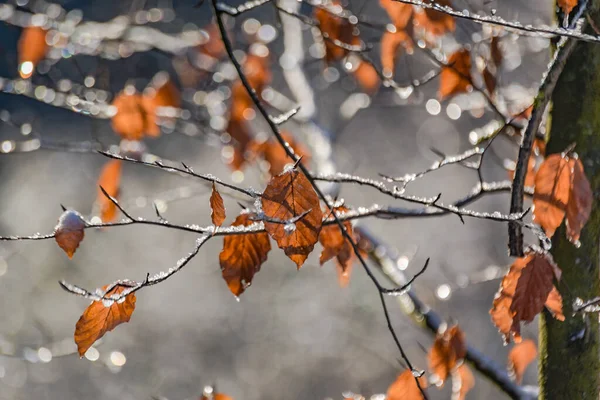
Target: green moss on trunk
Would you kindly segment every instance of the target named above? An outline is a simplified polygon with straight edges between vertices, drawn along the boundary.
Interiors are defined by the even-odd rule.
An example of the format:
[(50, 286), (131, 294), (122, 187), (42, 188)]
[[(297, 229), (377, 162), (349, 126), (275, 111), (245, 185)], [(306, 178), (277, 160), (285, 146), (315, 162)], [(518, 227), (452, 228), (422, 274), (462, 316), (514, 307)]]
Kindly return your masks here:
[[(564, 224), (554, 235), (552, 253), (563, 272), (559, 290), (563, 297), (563, 308), (566, 318), (564, 322), (556, 321), (546, 312), (540, 320), (540, 347), (539, 380), (542, 399), (579, 400), (598, 400), (600, 391), (600, 329), (597, 315), (590, 315), (584, 318), (580, 315), (572, 316), (572, 305), (575, 298), (589, 299), (600, 295), (599, 255), (600, 211), (596, 200), (600, 191), (600, 44), (580, 42), (569, 59), (553, 94), (552, 126), (547, 153), (559, 153), (572, 143), (577, 143), (576, 151), (581, 158), (595, 194), (594, 205), (591, 217), (581, 236), (581, 247), (577, 248), (566, 240)], [(595, 0), (591, 14), (595, 21), (600, 21), (599, 0)]]

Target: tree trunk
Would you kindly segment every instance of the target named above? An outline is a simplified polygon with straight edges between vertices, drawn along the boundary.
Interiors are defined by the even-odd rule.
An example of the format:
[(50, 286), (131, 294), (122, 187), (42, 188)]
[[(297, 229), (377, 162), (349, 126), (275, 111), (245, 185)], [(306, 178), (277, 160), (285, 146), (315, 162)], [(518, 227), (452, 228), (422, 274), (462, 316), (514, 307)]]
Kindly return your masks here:
[[(563, 271), (559, 289), (563, 299), (563, 310), (566, 318), (565, 322), (555, 321), (546, 311), (540, 318), (540, 348), (539, 379), (541, 399), (598, 400), (600, 391), (600, 329), (597, 314), (572, 316), (572, 306), (575, 298), (589, 299), (600, 295), (599, 254), (600, 210), (597, 204), (597, 195), (600, 191), (600, 44), (580, 42), (567, 62), (552, 97), (553, 104), (550, 139), (547, 148), (547, 153), (559, 153), (572, 143), (576, 143), (576, 151), (582, 161), (594, 195), (594, 203), (591, 216), (581, 235), (581, 247), (577, 248), (566, 239), (564, 224), (555, 234), (551, 251), (557, 263)], [(597, 26), (600, 21), (600, 0), (593, 0), (589, 12)]]

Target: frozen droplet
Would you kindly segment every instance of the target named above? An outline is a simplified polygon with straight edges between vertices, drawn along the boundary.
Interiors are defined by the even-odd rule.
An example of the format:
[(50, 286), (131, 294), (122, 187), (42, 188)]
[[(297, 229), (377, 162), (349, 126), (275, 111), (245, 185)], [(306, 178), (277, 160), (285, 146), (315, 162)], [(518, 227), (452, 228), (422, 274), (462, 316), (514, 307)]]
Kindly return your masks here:
[(412, 371), (412, 375), (417, 378), (423, 377), (422, 376), (426, 373), (424, 372), (426, 371), (422, 370), (413, 369)]
[(296, 225), (292, 223), (288, 223), (284, 225), (284, 230), (287, 235), (289, 235), (296, 231)]

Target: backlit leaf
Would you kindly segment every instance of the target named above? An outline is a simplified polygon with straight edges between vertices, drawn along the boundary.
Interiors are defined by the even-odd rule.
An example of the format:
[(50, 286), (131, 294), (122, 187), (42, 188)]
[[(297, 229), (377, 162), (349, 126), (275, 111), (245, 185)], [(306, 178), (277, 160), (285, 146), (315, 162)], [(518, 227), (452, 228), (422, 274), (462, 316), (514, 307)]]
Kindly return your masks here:
[(530, 339), (526, 339), (512, 348), (508, 355), (508, 369), (510, 374), (514, 376), (514, 378), (518, 384), (521, 384), (525, 371), (529, 364), (535, 360), (537, 356), (537, 348), (535, 342)]
[(475, 383), (474, 377), (469, 367), (464, 363), (463, 363), (452, 372), (452, 395), (451, 400), (463, 400), (466, 398), (466, 394), (474, 387)]
[[(503, 335), (505, 342), (509, 342), (512, 335), (516, 343), (521, 343), (520, 328), (520, 321), (531, 322), (538, 313), (548, 304), (556, 319), (562, 320), (562, 300), (553, 285), (553, 279), (560, 279), (560, 271), (548, 254), (527, 250), (525, 257), (516, 259), (503, 279), (499, 290), (494, 299), (490, 314), (494, 323)], [(552, 298), (549, 296), (556, 291)]]
[(18, 43), (18, 51), (19, 73), (22, 79), (27, 79), (32, 75), (35, 67), (45, 57), (48, 47), (46, 40), (47, 31), (40, 27), (36, 26), (29, 26), (24, 28), (23, 27)]
[(557, 0), (557, 5), (562, 9), (565, 14), (569, 14), (578, 3), (578, 1), (576, 0)]
[(82, 216), (77, 212), (73, 210), (66, 210), (61, 215), (55, 228), (54, 233), (55, 240), (59, 246), (65, 251), (69, 258), (72, 258), (84, 236), (84, 229), (86, 224)]
[(545, 159), (536, 175), (535, 180), (535, 189), (533, 199), (533, 218), (535, 222), (542, 226), (548, 237), (552, 237), (555, 231), (560, 225), (564, 218), (569, 198), (571, 182), (571, 169), (568, 159), (560, 154), (552, 154)]
[[(336, 256), (340, 265), (344, 270), (347, 264), (353, 253), (353, 249), (350, 243), (344, 236), (339, 226), (335, 223), (329, 225), (323, 226), (319, 235), (319, 241), (323, 247), (320, 257), (320, 264), (322, 265)], [(346, 230), (351, 237), (354, 237), (351, 221), (345, 221), (343, 224)], [(344, 206), (334, 207), (334, 211), (339, 217), (349, 210)], [(327, 221), (334, 221), (333, 215)]]
[(456, 325), (446, 329), (437, 335), (433, 345), (428, 354), (429, 367), (433, 374), (435, 374), (442, 384), (449, 377), (452, 372), (466, 355), (466, 347), (465, 336), (461, 329)]
[(167, 73), (160, 72), (155, 75), (150, 84), (144, 91), (142, 98), (142, 104), (146, 117), (146, 134), (153, 137), (160, 136), (160, 129), (158, 125), (157, 107), (168, 107), (179, 108), (181, 105), (181, 96), (179, 90), (170, 79)]
[(413, 14), (413, 5), (407, 4), (392, 0), (380, 0), (380, 4), (385, 10), (392, 21), (393, 25), (398, 29), (396, 30), (402, 30), (406, 28)]
[(372, 94), (377, 90), (379, 86), (381, 81), (379, 75), (374, 66), (364, 61), (359, 61), (358, 66), (353, 70), (352, 74), (364, 92)]
[(213, 224), (217, 226), (221, 226), (223, 222), (224, 222), (226, 218), (226, 214), (223, 200), (220, 194), (217, 190), (214, 183), (213, 183), (212, 187), (212, 191), (210, 199), (211, 213), (211, 217)]
[[(268, 234), (264, 232), (254, 233), (231, 235), (225, 235), (223, 249), (219, 256), (219, 260), (223, 277), (232, 293), (237, 296), (241, 295), (244, 291), (250, 285), (255, 274), (259, 271), (261, 266), (266, 260), (271, 247)], [(250, 218), (253, 214), (243, 213), (237, 217), (232, 226), (245, 226), (252, 225), (253, 221)]]
[(265, 221), (265, 227), (270, 236), (276, 241), (278, 245), (292, 261), (294, 261), (299, 269), (313, 249), (318, 239), (323, 217), (317, 194), (309, 181), (303, 173), (296, 169), (289, 169), (271, 179), (262, 196), (262, 207), (266, 217), (283, 222), (288, 221), (305, 213), (308, 213), (295, 222), (290, 224), (278, 223)]
[[(414, 21), (415, 19), (415, 25), (419, 27), (432, 36), (440, 36), (448, 32), (453, 32), (456, 27), (456, 23), (454, 17), (445, 13), (444, 13), (427, 8), (423, 8), (415, 12)], [(441, 6), (451, 6), (451, 0), (436, 0), (431, 2), (433, 2)]]
[(113, 202), (103, 194), (100, 188), (101, 186), (112, 198), (118, 198), (120, 188), (120, 184), (122, 165), (122, 160), (114, 159), (108, 161), (102, 168), (98, 181), (98, 187), (97, 202), (100, 207), (100, 217), (103, 222), (110, 222), (114, 220), (117, 214), (117, 208)]
[[(84, 312), (76, 324), (74, 338), (78, 348), (78, 352), (81, 358), (91, 346), (108, 332), (113, 330), (118, 325), (129, 321), (132, 314), (135, 308), (136, 298), (135, 293), (131, 293), (124, 298), (124, 301), (93, 301)], [(118, 285), (109, 291), (105, 296), (117, 295), (121, 293), (129, 287), (124, 283)], [(106, 290), (109, 286), (105, 286), (102, 290)]]
[(562, 310), (562, 297), (556, 288), (557, 287), (553, 287), (546, 301), (545, 306), (549, 312), (553, 315), (554, 318), (560, 321), (564, 321), (565, 317)]
[[(411, 370), (407, 369), (401, 373), (388, 389), (386, 400), (420, 400), (424, 398), (416, 383), (415, 378)], [(421, 388), (427, 388), (427, 382), (426, 377), (422, 376), (418, 378)]]
[(567, 230), (567, 236), (570, 241), (577, 242), (580, 236), (581, 230), (588, 220), (591, 213), (593, 199), (593, 195), (590, 184), (585, 174), (582, 163), (579, 159), (572, 158), (569, 162), (571, 169), (571, 182), (566, 212)]
[(130, 140), (141, 140), (144, 136), (150, 126), (154, 125), (154, 119), (147, 114), (142, 96), (130, 87), (118, 94), (114, 99), (112, 104), (116, 109), (116, 113), (111, 120), (111, 124), (114, 131), (125, 139)]
[[(269, 168), (269, 173), (273, 176), (277, 175), (283, 171), (285, 166), (294, 163), (276, 139), (270, 139), (260, 144), (254, 142), (248, 146), (248, 152), (251, 153), (251, 157), (259, 157), (268, 162)], [(302, 158), (301, 163), (306, 166), (310, 164), (311, 155), (308, 149), (295, 139), (293, 135), (286, 131), (282, 131), (282, 137), (294, 151), (297, 156)]]
[(385, 31), (381, 38), (381, 60), (384, 74), (390, 77), (394, 75), (395, 67), (397, 58), (399, 57), (401, 48), (411, 50), (413, 46), (410, 36), (404, 31), (391, 32)]
[[(350, 45), (359, 45), (360, 39), (354, 35), (354, 26), (345, 18), (341, 18), (334, 15), (326, 9), (320, 7), (316, 7), (314, 13), (315, 18), (319, 24), (319, 28), (324, 36), (331, 40), (324, 40), (325, 50), (325, 59), (327, 63), (340, 60), (348, 54), (348, 50), (336, 45), (332, 40), (338, 40), (339, 42)], [(340, 7), (341, 3), (337, 0), (333, 0), (327, 7)]]
[(471, 59), (470, 50), (462, 49), (452, 54), (449, 58), (446, 66), (442, 67), (440, 75), (440, 84), (438, 92), (438, 96), (440, 99), (444, 99), (450, 96), (462, 93), (468, 92), (471, 87)]

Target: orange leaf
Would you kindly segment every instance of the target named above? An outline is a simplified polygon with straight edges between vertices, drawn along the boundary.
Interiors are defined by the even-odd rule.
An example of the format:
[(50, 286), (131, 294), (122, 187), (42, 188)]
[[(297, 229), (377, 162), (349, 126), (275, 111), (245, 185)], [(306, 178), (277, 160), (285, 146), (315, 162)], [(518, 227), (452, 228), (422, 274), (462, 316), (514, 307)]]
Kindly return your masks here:
[(54, 237), (58, 245), (63, 249), (70, 259), (72, 258), (84, 236), (84, 229), (86, 224), (82, 216), (77, 212), (73, 210), (66, 210), (60, 216), (54, 232)]
[(446, 66), (442, 67), (440, 75), (440, 86), (438, 92), (438, 96), (441, 100), (453, 95), (468, 92), (471, 86), (471, 56), (469, 50), (464, 49), (456, 52), (451, 55)]
[(204, 28), (204, 30), (208, 36), (208, 40), (204, 43), (198, 46), (200, 52), (213, 58), (219, 59), (224, 56), (226, 51), (223, 43), (221, 39), (220, 32), (217, 23), (211, 23), (210, 25)]
[(438, 377), (442, 385), (461, 360), (466, 356), (466, 347), (465, 336), (458, 326), (459, 325), (455, 325), (446, 329), (438, 334), (428, 355), (429, 365), (430, 370)]
[[(416, 383), (416, 382), (411, 370), (407, 369), (399, 375), (394, 383), (392, 383), (388, 389), (386, 400), (420, 400), (424, 398)], [(427, 379), (423, 376), (418, 378), (421, 388), (427, 388)]]
[[(408, 50), (412, 49), (413, 45), (410, 37), (405, 31), (392, 32), (386, 31), (381, 38), (381, 61), (384, 75), (393, 77), (395, 69), (396, 61), (399, 54), (399, 50), (400, 46)], [(402, 4), (401, 2), (396, 4)]]
[(578, 3), (578, 1), (576, 0), (557, 0), (557, 5), (562, 9), (565, 14), (569, 14)]
[(569, 162), (572, 174), (569, 195), (566, 212), (567, 228), (567, 236), (570, 241), (576, 243), (579, 239), (582, 228), (588, 220), (592, 209), (593, 196), (590, 184), (585, 174), (581, 160), (572, 158)]
[(46, 40), (47, 31), (42, 28), (37, 26), (28, 26), (23, 29), (18, 42), (18, 51), (19, 73), (22, 79), (26, 79), (31, 76), (36, 65), (45, 57), (48, 47)]
[(517, 383), (521, 384), (525, 371), (529, 364), (535, 360), (537, 356), (537, 347), (533, 340), (527, 339), (520, 343), (515, 345), (508, 354), (508, 369), (510, 374), (514, 376)]
[[(359, 45), (360, 39), (354, 35), (354, 27), (347, 19), (338, 17), (334, 15), (326, 9), (316, 6), (314, 15), (319, 23), (319, 28), (322, 32), (323, 36), (333, 40), (337, 40), (342, 43), (352, 45)], [(330, 40), (325, 40), (325, 58), (327, 63), (340, 60), (348, 54), (348, 50), (338, 46)], [(329, 8), (342, 6), (338, 0), (333, 0), (327, 7)]]
[[(262, 264), (266, 261), (268, 253), (271, 249), (268, 234), (264, 232), (256, 233), (232, 235), (228, 235), (224, 237), (224, 242), (223, 249), (219, 255), (219, 259), (223, 277), (232, 293), (237, 296), (241, 295), (244, 291), (251, 283), (254, 275), (259, 271)], [(250, 218), (253, 214), (243, 213), (237, 217), (232, 226), (246, 226), (250, 225), (254, 222)]]
[[(78, 352), (81, 358), (91, 346), (108, 332), (113, 330), (116, 326), (129, 321), (135, 307), (136, 297), (134, 292), (126, 296), (123, 301), (104, 301), (109, 303), (105, 306), (103, 301), (93, 301), (84, 312), (77, 322), (74, 337), (76, 343), (78, 347)], [(117, 295), (121, 293), (130, 287), (124, 283), (118, 285), (105, 294), (106, 296)], [(108, 285), (102, 288), (107, 290)]]
[(564, 321), (565, 319), (564, 315), (562, 311), (562, 297), (556, 288), (557, 287), (553, 287), (546, 301), (545, 306), (552, 315), (556, 319), (560, 321)]
[(220, 194), (217, 190), (213, 182), (212, 189), (212, 193), (210, 199), (211, 213), (211, 217), (213, 224), (220, 227), (225, 220), (226, 218), (225, 208), (224, 205), (223, 200)]
[(540, 253), (528, 250), (525, 257), (516, 259), (501, 283), (500, 288), (494, 299), (490, 314), (494, 323), (503, 335), (505, 342), (509, 342), (512, 334), (516, 343), (521, 343), (520, 326), (520, 321), (531, 322), (537, 314), (539, 314), (544, 306), (548, 304), (550, 309), (554, 312), (556, 319), (562, 320), (562, 300), (557, 291), (550, 299), (550, 294), (554, 292), (553, 279), (560, 279), (560, 271), (548, 254)]
[(540, 225), (545, 230), (547, 237), (552, 237), (555, 231), (560, 225), (564, 218), (569, 198), (571, 182), (571, 170), (568, 159), (559, 154), (552, 154), (543, 162), (535, 178), (535, 189), (533, 199), (533, 205), (534, 221)]
[[(454, 32), (456, 25), (454, 18), (450, 15), (437, 11), (428, 8), (424, 8), (415, 13), (415, 25), (420, 27), (428, 33), (434, 36), (440, 36), (448, 32)], [(441, 6), (451, 6), (450, 0), (436, 0), (433, 2)]]
[(272, 178), (262, 196), (262, 207), (265, 214), (268, 218), (285, 222), (306, 213), (303, 217), (293, 223), (277, 223), (265, 221), (265, 228), (269, 234), (290, 259), (295, 262), (299, 269), (313, 249), (318, 239), (323, 217), (317, 195), (310, 182), (303, 173), (294, 168)]
[(341, 288), (347, 287), (349, 283), (352, 272), (353, 264), (352, 260), (353, 258), (353, 253), (349, 261), (350, 262), (342, 263), (338, 260), (340, 258), (336, 259), (336, 270), (339, 284)]
[(386, 11), (392, 22), (397, 29), (398, 30), (402, 30), (406, 28), (408, 24), (413, 13), (413, 6), (409, 4), (401, 3), (396, 1), (390, 0), (380, 0), (380, 4)]
[(215, 393), (217, 394), (212, 394), (209, 396), (203, 395), (201, 398), (200, 396), (200, 400), (233, 400), (233, 398), (227, 395), (219, 393)]
[(462, 363), (456, 370), (452, 372), (452, 400), (463, 400), (466, 398), (466, 394), (473, 388), (475, 384), (474, 377), (471, 371), (466, 364)]
[[(331, 224), (322, 227), (319, 236), (319, 241), (323, 247), (323, 250), (320, 256), (320, 263), (321, 265), (333, 258), (341, 255), (340, 264), (344, 270), (345, 264), (349, 259), (353, 251), (352, 246), (344, 236), (340, 228), (337, 224)], [(348, 208), (341, 206), (334, 208), (334, 211), (338, 217), (348, 211)], [(342, 223), (350, 236), (353, 236), (352, 224), (349, 220)], [(334, 221), (333, 216), (328, 219), (330, 221)]]
[(141, 140), (149, 127), (154, 126), (154, 118), (148, 115), (142, 96), (138, 94), (132, 88), (128, 88), (124, 91), (119, 93), (114, 99), (112, 105), (117, 109), (116, 114), (112, 117), (111, 124), (114, 131), (127, 140)]
[[(119, 194), (120, 183), (122, 164), (121, 160), (113, 159), (115, 160), (109, 160), (103, 167), (98, 180), (98, 186), (103, 188), (112, 198), (117, 198)], [(103, 222), (110, 222), (114, 220), (117, 212), (117, 208), (113, 202), (105, 196), (98, 187), (97, 201), (100, 206), (100, 217)]]
[[(285, 166), (293, 162), (279, 143), (274, 138), (260, 144), (255, 142), (249, 146), (249, 152), (254, 156), (259, 156), (269, 163), (269, 173), (274, 176), (282, 172)], [(306, 166), (310, 161), (311, 155), (308, 149), (298, 142), (289, 132), (284, 131), (281, 133), (283, 138), (294, 151), (297, 156), (302, 157), (302, 163)]]
[(380, 84), (380, 78), (378, 73), (376, 69), (370, 64), (364, 61), (359, 61), (359, 63), (355, 70), (352, 72), (354, 77), (358, 83), (361, 88), (367, 93), (372, 94), (377, 90)]
[(146, 89), (141, 99), (141, 105), (146, 116), (145, 121), (145, 131), (149, 136), (156, 137), (160, 135), (160, 129), (158, 125), (158, 118), (156, 114), (158, 107), (170, 107), (179, 108), (181, 105), (181, 96), (179, 90), (170, 79), (168, 74), (164, 72), (158, 72), (153, 78), (150, 85)]

